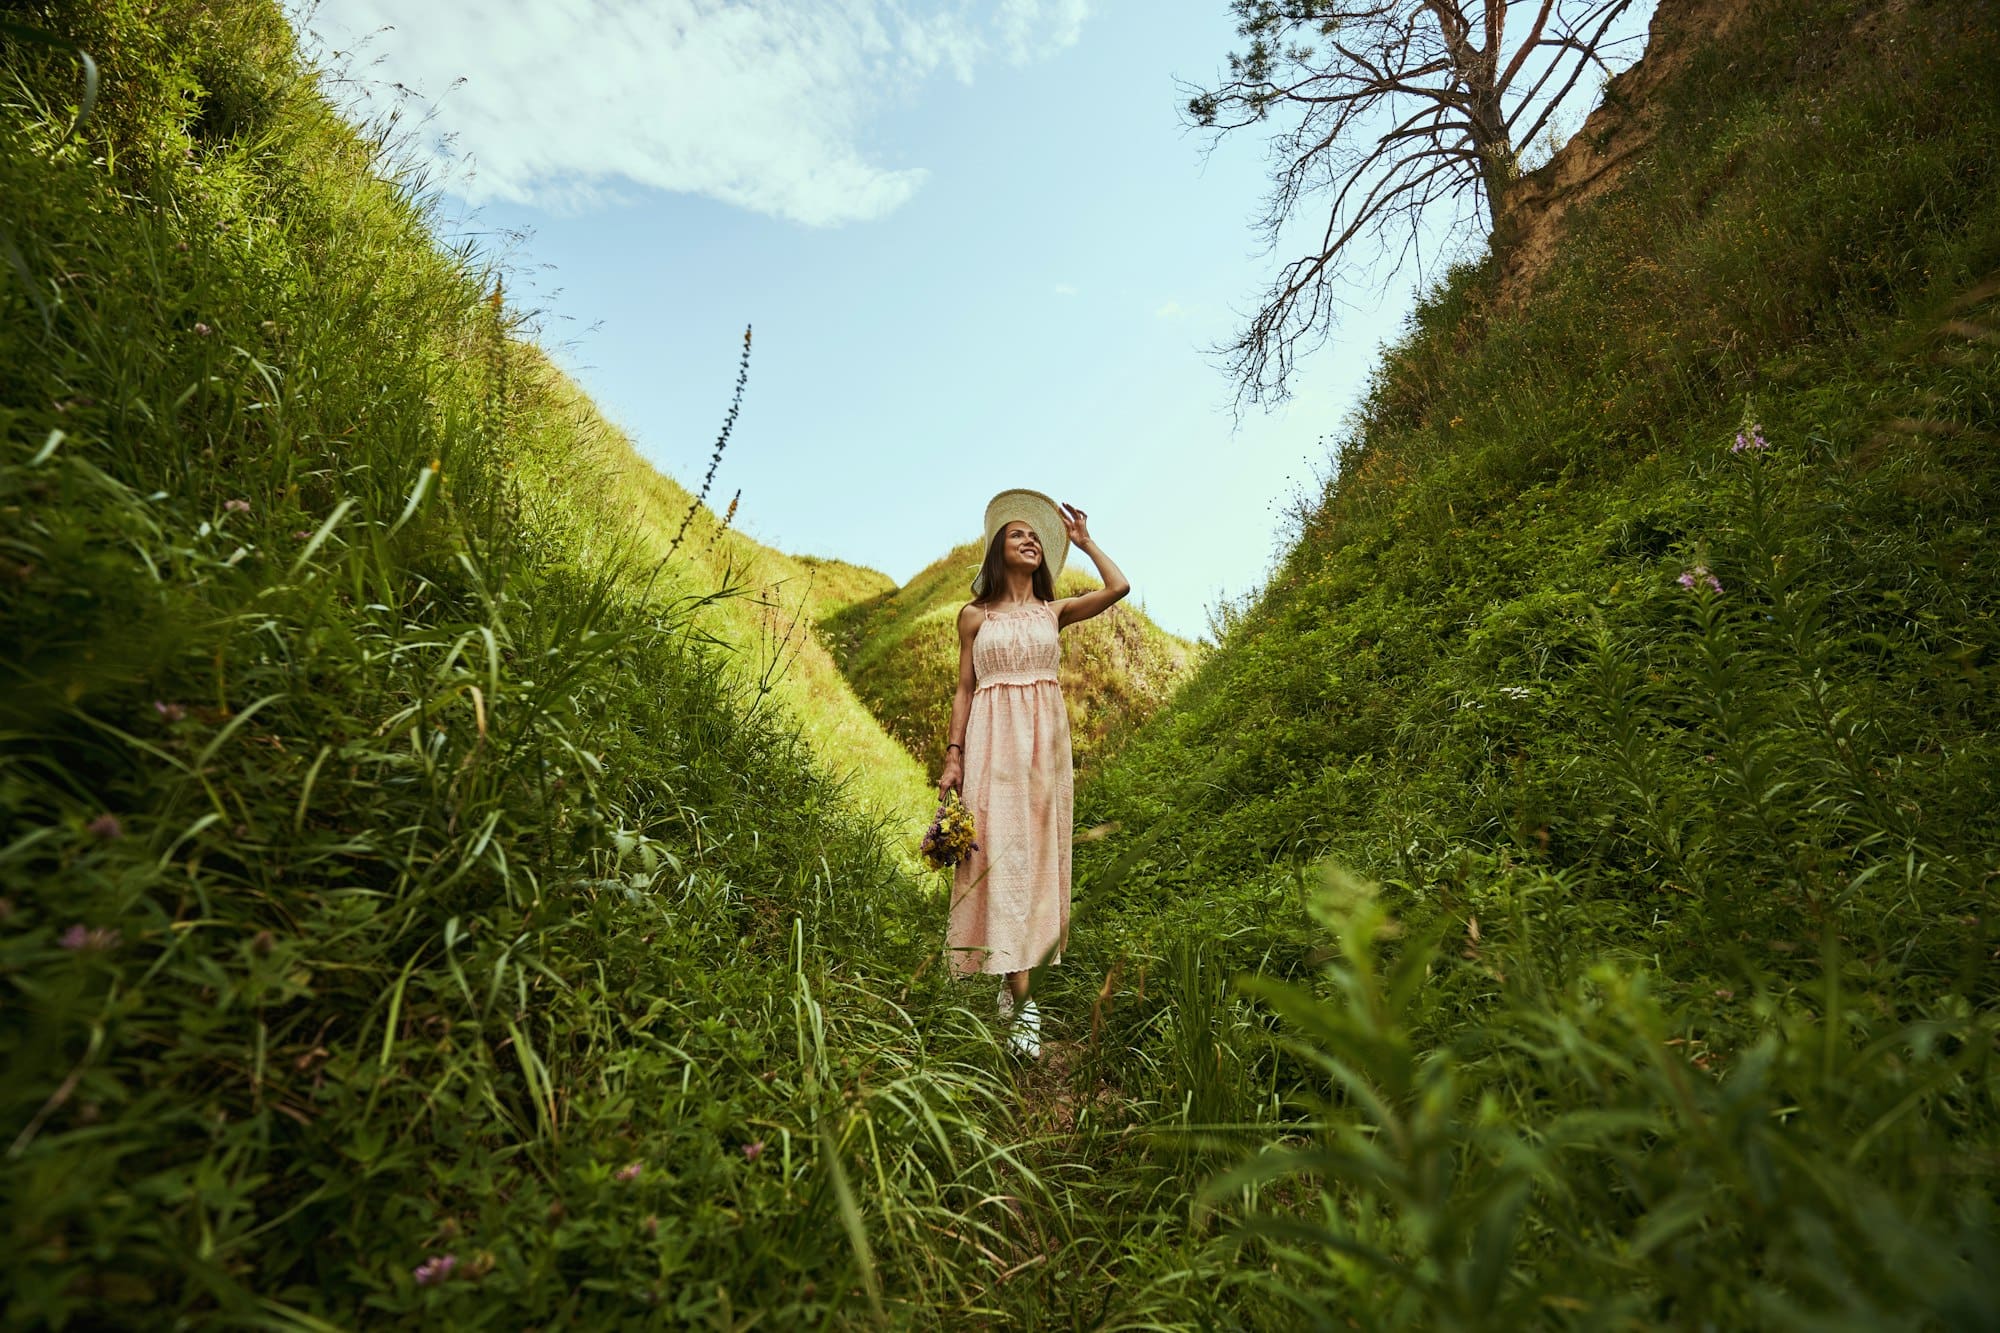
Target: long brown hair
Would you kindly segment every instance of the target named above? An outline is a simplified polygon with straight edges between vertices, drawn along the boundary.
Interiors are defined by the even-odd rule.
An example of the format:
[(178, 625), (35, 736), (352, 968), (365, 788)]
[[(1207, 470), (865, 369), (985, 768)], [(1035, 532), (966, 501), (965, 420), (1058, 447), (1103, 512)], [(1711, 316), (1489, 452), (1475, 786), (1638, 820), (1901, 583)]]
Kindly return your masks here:
[[(1007, 530), (1012, 524), (1003, 524), (990, 543), (983, 560), (980, 572), (980, 581), (984, 591), (974, 597), (972, 605), (984, 606), (1002, 591), (1004, 584), (1004, 552)], [(1033, 595), (1038, 601), (1054, 601), (1054, 584), (1044, 555), (1031, 577)]]

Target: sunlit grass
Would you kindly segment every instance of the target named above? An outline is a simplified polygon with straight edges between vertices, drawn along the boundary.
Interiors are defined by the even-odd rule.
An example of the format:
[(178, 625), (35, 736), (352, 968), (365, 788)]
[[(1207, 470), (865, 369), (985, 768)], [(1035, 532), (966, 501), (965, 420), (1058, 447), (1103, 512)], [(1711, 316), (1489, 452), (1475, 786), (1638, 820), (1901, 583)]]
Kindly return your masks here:
[(885, 575), (840, 562), (785, 555), (722, 527), (716, 514), (700, 509), (673, 560), (667, 556), (693, 498), (680, 484), (651, 467), (581, 392), (531, 346), (509, 349), (530, 392), (543, 397), (545, 416), (561, 426), (547, 435), (547, 451), (530, 446), (514, 457), (544, 527), (576, 533), (580, 543), (614, 541), (634, 586), (668, 599), (729, 585), (744, 594), (707, 603), (692, 622), (728, 647), (733, 668), (797, 722), (823, 763), (846, 780), (858, 801), (894, 823), (899, 841), (912, 845), (929, 813), (926, 775), (908, 753), (886, 735), (837, 669), (815, 625), (834, 611), (894, 587)]

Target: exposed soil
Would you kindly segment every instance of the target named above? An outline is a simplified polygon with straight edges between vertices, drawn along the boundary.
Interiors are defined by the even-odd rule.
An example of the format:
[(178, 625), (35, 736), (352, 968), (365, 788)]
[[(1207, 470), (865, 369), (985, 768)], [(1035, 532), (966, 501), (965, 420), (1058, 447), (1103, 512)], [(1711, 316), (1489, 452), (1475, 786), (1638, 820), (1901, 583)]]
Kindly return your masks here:
[(1678, 73), (1695, 45), (1723, 37), (1752, 10), (1751, 0), (1660, 0), (1649, 30), (1645, 55), (1610, 81), (1602, 100), (1575, 135), (1542, 166), (1522, 177), (1512, 190), (1498, 231), (1512, 233), (1504, 250), (1497, 303), (1504, 308), (1525, 298), (1557, 252), (1566, 211), (1607, 191), (1654, 136), (1659, 112), (1653, 93)]

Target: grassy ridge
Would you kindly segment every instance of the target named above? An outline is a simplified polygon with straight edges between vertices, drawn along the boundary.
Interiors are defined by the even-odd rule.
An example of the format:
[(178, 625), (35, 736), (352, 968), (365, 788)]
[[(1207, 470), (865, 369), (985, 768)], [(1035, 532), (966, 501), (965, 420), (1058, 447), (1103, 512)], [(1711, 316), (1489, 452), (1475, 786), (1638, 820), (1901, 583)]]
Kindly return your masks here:
[[(1283, 1278), (1314, 1317), (1366, 1327), (1971, 1327), (1999, 1308), (1990, 1231), (2000, 1111), (1992, 876), (1999, 862), (2000, 472), (2000, 37), (1992, 5), (1826, 3), (1757, 8), (1662, 89), (1657, 138), (1607, 197), (1572, 215), (1561, 256), (1524, 306), (1497, 308), (1493, 267), (1468, 265), (1430, 295), (1382, 366), (1332, 482), (1269, 585), (1183, 691), (1079, 795), (1079, 819), (1125, 830), (1079, 852), (1078, 942), (1066, 1005), (1111, 1007), (1112, 1080), (1213, 1125), (1249, 1123), (1291, 1092), (1297, 1125), (1235, 1183), (1282, 1178), (1310, 1204), (1271, 1216)], [(1322, 857), (1370, 877), (1317, 888)]]
[(509, 341), (504, 352), (518, 410), (540, 426), (516, 430), (508, 459), (538, 530), (559, 535), (585, 558), (614, 560), (629, 568), (633, 587), (666, 597), (725, 587), (742, 594), (705, 602), (690, 622), (729, 650), (729, 661), (761, 698), (767, 695), (796, 721), (822, 761), (849, 783), (856, 798), (914, 837), (930, 813), (923, 771), (877, 725), (814, 630), (822, 619), (847, 605), (879, 595), (893, 585), (886, 575), (841, 562), (779, 553), (735, 532), (677, 482), (655, 470), (577, 388), (529, 344)]
[[(969, 596), (967, 586), (982, 554), (975, 542), (954, 549), (912, 578), (908, 584), (851, 602), (819, 622), (837, 661), (856, 691), (886, 729), (933, 775), (941, 768), (957, 665), (956, 615)], [(1121, 604), (1102, 616), (1071, 628), (1063, 635), (1062, 683), (1079, 770), (1086, 773), (1132, 727), (1164, 705), (1199, 655), (1194, 646), (1158, 628), (1141, 610)], [(1056, 595), (1067, 597), (1101, 585), (1072, 565), (1059, 582)]]

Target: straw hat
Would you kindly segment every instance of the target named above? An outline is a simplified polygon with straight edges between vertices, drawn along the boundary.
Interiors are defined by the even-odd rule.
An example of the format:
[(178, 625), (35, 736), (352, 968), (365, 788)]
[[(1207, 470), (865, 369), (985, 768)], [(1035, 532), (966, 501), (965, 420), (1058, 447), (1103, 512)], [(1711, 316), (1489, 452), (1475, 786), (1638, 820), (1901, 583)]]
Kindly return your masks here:
[(985, 510), (985, 535), (981, 548), (982, 572), (976, 572), (972, 581), (973, 596), (978, 597), (985, 594), (982, 577), (984, 553), (990, 548), (995, 535), (1009, 523), (1016, 521), (1026, 522), (1040, 539), (1045, 563), (1049, 570), (1052, 581), (1060, 576), (1066, 561), (1069, 543), (1060, 508), (1054, 500), (1042, 493), (1026, 489), (1012, 489), (1000, 493), (992, 498)]

